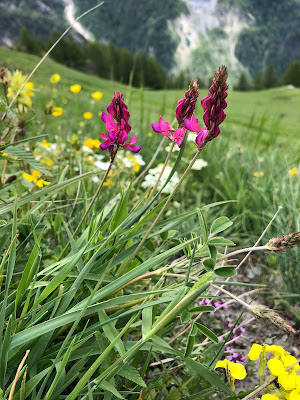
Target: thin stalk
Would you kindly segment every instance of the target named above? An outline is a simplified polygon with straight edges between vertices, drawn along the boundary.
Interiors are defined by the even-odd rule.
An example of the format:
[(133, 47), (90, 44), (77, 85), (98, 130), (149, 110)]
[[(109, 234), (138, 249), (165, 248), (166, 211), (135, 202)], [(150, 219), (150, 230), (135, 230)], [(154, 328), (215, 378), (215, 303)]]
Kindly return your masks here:
[(148, 202), (150, 201), (159, 183), (164, 172), (171, 155), (174, 148), (175, 142), (174, 140), (171, 145), (171, 147), (166, 158), (160, 173), (155, 184), (152, 189), (150, 193), (148, 198)]
[[(94, 195), (84, 214), (79, 223), (72, 236), (75, 237), (76, 234), (85, 220), (89, 213), (92, 207), (97, 199), (100, 192), (105, 182), (112, 167), (114, 160), (115, 156), (110, 162), (110, 163), (103, 177), (101, 182)], [(58, 260), (62, 257), (70, 244), (70, 242), (69, 240), (62, 252)]]
[(10, 392), (8, 399), (8, 400), (12, 400), (15, 389), (19, 375), (22, 369), (27, 357), (28, 357), (30, 350), (27, 350), (21, 362), (18, 367), (15, 378), (14, 379)]
[(219, 258), (218, 257), (218, 261), (222, 261), (223, 260), (242, 253), (256, 251), (260, 251), (269, 250), (268, 246), (256, 246), (252, 247), (237, 250), (227, 254)]
[(169, 196), (165, 204), (162, 208), (160, 212), (146, 233), (138, 246), (126, 264), (124, 268), (126, 269), (131, 263), (140, 250), (143, 245), (154, 228), (161, 217), (177, 191), (188, 173), (194, 164), (202, 150), (202, 148), (196, 152), (196, 153), (194, 157), (184, 172), (180, 180), (177, 184), (173, 191)]
[(226, 294), (230, 297), (232, 298), (245, 307), (248, 311), (252, 312), (252, 309), (250, 305), (239, 298), (226, 290), (223, 288), (211, 283), (211, 286), (217, 289), (217, 290), (222, 292)]

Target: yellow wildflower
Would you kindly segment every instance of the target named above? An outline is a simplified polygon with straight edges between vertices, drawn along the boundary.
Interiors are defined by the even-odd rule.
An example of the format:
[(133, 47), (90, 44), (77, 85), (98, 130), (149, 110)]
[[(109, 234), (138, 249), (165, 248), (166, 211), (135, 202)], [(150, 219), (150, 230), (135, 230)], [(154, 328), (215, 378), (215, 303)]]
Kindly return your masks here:
[(30, 90), (34, 89), (34, 83), (32, 82), (27, 82), (25, 86), (27, 90), (28, 89)]
[(40, 145), (44, 148), (52, 146), (51, 145), (51, 143), (49, 142), (46, 141), (48, 140), (43, 139), (40, 144), (42, 144)]
[(32, 175), (26, 174), (28, 173), (24, 173), (23, 172), (22, 177), (30, 182), (32, 182), (36, 183), (37, 186), (41, 188), (42, 187), (45, 185), (49, 185), (51, 183), (46, 181), (45, 181), (42, 179), (38, 179), (40, 176), (41, 175), (39, 171), (35, 170), (33, 172), (32, 170)]
[(79, 122), (79, 126), (82, 127), (86, 126), (85, 125), (85, 123), (86, 122), (83, 121)]
[(298, 169), (295, 167), (293, 168), (290, 170), (289, 169), (289, 174), (294, 175), (292, 174), (297, 174), (298, 173)]
[(81, 90), (81, 85), (77, 84), (72, 85), (70, 87), (70, 91), (76, 94), (80, 92)]
[(36, 183), (36, 185), (40, 188), (44, 186), (44, 185), (48, 185), (51, 183), (43, 180), (44, 179), (39, 179)]
[(86, 140), (85, 140), (83, 144), (87, 147), (91, 149), (95, 148), (99, 148), (100, 144), (101, 144), (99, 140), (97, 139), (88, 139)]
[(61, 78), (59, 74), (55, 74), (51, 76), (50, 81), (51, 83), (55, 84), (59, 82)]
[(103, 184), (103, 186), (107, 186), (112, 184), (110, 179), (108, 178)]
[(259, 357), (264, 347), (258, 344), (253, 344), (248, 354), (249, 359), (253, 361), (256, 361)]
[(262, 396), (261, 400), (279, 400), (279, 399), (276, 395), (270, 394), (266, 394)]
[(256, 177), (260, 177), (264, 176), (264, 172), (260, 171), (259, 172), (255, 172), (252, 174)]
[(26, 91), (26, 95), (29, 97), (33, 97), (34, 96), (34, 92), (30, 91)]
[(93, 95), (91, 95), (94, 100), (99, 101), (103, 96), (103, 94), (101, 92), (97, 91), (93, 93), (91, 94)]
[(88, 120), (92, 119), (93, 115), (91, 112), (85, 112), (83, 115), (84, 119)]
[(63, 109), (60, 107), (53, 107), (52, 115), (55, 117), (61, 116), (63, 113)]
[(152, 137), (153, 135), (153, 133), (152, 132), (148, 132), (147, 135), (148, 137)]
[(238, 363), (234, 363), (226, 359), (225, 359), (217, 362), (215, 369), (218, 368), (223, 368), (229, 371), (231, 376), (235, 379), (242, 380), (245, 378), (247, 373), (246, 372), (245, 368), (242, 364)]
[[(10, 77), (9, 83), (8, 92), (7, 96), (10, 102), (13, 98), (14, 98), (16, 94), (23, 85), (25, 81), (27, 76), (22, 74), (19, 70), (16, 70)], [(29, 90), (23, 89), (19, 95), (18, 94), (17, 101), (18, 105), (21, 112), (26, 112), (26, 108), (23, 107), (25, 106), (31, 106), (32, 102), (30, 98), (27, 94)]]
[(294, 389), (289, 395), (289, 400), (300, 400), (300, 376), (296, 376), (295, 379), (295, 385)]

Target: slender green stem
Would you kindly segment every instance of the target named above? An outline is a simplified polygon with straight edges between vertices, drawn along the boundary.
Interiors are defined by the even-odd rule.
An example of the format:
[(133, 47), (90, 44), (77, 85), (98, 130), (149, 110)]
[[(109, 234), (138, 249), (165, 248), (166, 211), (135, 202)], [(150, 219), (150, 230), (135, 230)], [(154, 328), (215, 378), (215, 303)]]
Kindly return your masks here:
[(138, 253), (150, 234), (156, 225), (174, 196), (181, 184), (192, 167), (197, 159), (202, 150), (202, 148), (198, 149), (194, 157), (184, 172), (180, 180), (177, 184), (173, 191), (168, 198), (165, 204), (150, 227), (146, 233), (138, 246), (126, 264), (127, 265), (123, 268), (125, 269), (129, 266), (135, 257)]
[(166, 158), (162, 168), (156, 182), (151, 191), (148, 198), (148, 202), (150, 201), (159, 183), (164, 172), (171, 155), (174, 148), (175, 142), (174, 140), (171, 145), (171, 147)]
[[(85, 220), (98, 197), (101, 190), (105, 182), (112, 167), (114, 160), (115, 156), (110, 162), (110, 163), (103, 177), (101, 182), (94, 195), (84, 214), (79, 223), (72, 236), (75, 237), (76, 234)], [(62, 257), (70, 244), (69, 240), (62, 252), (58, 260)]]

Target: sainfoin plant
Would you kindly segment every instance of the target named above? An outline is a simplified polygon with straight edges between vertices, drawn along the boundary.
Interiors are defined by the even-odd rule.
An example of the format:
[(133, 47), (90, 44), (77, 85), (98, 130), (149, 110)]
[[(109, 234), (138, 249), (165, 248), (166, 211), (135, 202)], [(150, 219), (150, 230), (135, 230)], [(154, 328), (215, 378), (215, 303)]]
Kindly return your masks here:
[[(102, 117), (107, 133), (101, 133), (100, 150), (109, 152), (110, 160), (94, 194), (75, 210), (80, 214), (69, 221), (57, 206), (56, 197), (68, 197), (72, 184), (84, 181), (88, 184), (99, 171), (86, 172), (67, 179), (63, 175), (56, 184), (49, 184), (40, 190), (16, 196), (0, 207), (2, 260), (0, 266), (1, 300), (0, 321), (0, 398), (12, 400), (23, 399), (133, 399), (184, 398), (187, 389), (192, 381), (191, 394), (198, 393), (198, 398), (235, 398), (235, 379), (244, 379), (246, 375), (244, 366), (222, 358), (233, 330), (221, 341), (215, 333), (201, 323), (201, 314), (215, 312), (215, 307), (209, 302), (199, 304), (198, 299), (222, 292), (222, 297), (232, 297), (245, 310), (261, 320), (283, 328), (287, 333), (293, 333), (292, 325), (267, 307), (250, 305), (223, 288), (236, 273), (237, 267), (227, 262), (234, 256), (251, 251), (281, 252), (300, 243), (299, 233), (286, 234), (269, 240), (266, 245), (228, 252), (227, 248), (236, 244), (221, 234), (233, 224), (226, 215), (206, 223), (205, 210), (220, 206), (216, 203), (168, 217), (167, 212), (177, 191), (205, 147), (214, 145), (214, 141), (221, 133), (220, 125), (224, 121), (228, 86), (226, 66), (221, 66), (215, 74), (207, 96), (200, 102), (204, 113), (195, 118), (195, 108), (199, 93), (197, 82), (193, 81), (174, 111), (177, 128), (160, 116), (151, 127), (171, 141), (171, 153), (176, 143), (180, 149), (175, 163), (164, 185), (158, 185), (161, 174), (148, 193), (141, 190), (143, 176), (124, 185), (120, 193), (110, 198), (105, 193), (107, 179), (120, 153), (128, 150), (134, 154), (145, 150), (136, 144), (136, 136), (129, 137), (131, 127), (129, 123), (130, 113), (122, 93), (117, 91)], [(188, 135), (194, 135), (195, 154), (185, 167), (171, 193), (164, 197), (163, 190), (184, 160), (185, 145)], [(278, 355), (273, 348), (275, 356), (270, 371), (279, 370), (280, 383), (293, 372), (293, 365), (286, 362), (287, 352)], [(181, 224), (195, 215), (198, 219), (197, 229), (188, 237), (182, 237)], [(180, 383), (174, 391), (166, 376), (173, 367), (184, 370)], [(6, 116), (3, 120), (17, 128), (19, 121), (12, 108), (4, 104)], [(289, 395), (291, 400), (300, 391), (296, 377), (294, 386), (282, 386), (281, 396)], [(0, 151), (8, 153), (13, 145), (10, 134), (4, 133)], [(219, 372), (219, 368), (225, 369), (228, 383)], [(49, 247), (56, 245), (64, 251), (50, 251)], [(259, 393), (263, 394), (266, 387), (262, 381)], [(281, 364), (277, 369), (272, 366), (277, 359)], [(56, 210), (54, 218), (49, 210), (50, 206)], [(207, 341), (211, 351), (204, 351)], [(270, 395), (277, 396), (275, 387)]]

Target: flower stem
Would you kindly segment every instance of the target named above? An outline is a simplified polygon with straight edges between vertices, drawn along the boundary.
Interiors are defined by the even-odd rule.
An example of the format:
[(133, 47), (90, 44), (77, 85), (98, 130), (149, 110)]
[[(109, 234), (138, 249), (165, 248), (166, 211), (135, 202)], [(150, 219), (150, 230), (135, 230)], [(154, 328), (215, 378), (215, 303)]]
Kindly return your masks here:
[(171, 155), (174, 148), (175, 142), (174, 140), (171, 145), (171, 147), (166, 158), (162, 168), (156, 182), (151, 191), (148, 198), (148, 202), (150, 201), (157, 187), (164, 172)]
[(221, 261), (235, 255), (240, 254), (245, 252), (260, 251), (269, 250), (268, 246), (256, 246), (252, 247), (237, 250), (227, 254), (219, 258), (218, 257), (218, 261)]
[(221, 291), (226, 294), (230, 297), (232, 298), (242, 305), (247, 309), (252, 312), (252, 310), (251, 306), (239, 298), (234, 295), (223, 288), (211, 283), (211, 286), (215, 288), (220, 291)]
[(192, 167), (197, 159), (203, 148), (199, 148), (201, 149), (198, 149), (194, 157), (184, 172), (180, 180), (177, 184), (173, 191), (169, 196), (166, 202), (159, 213), (154, 221), (146, 233), (138, 246), (126, 264), (124, 268), (125, 269), (129, 266), (141, 248), (152, 231), (163, 214), (165, 210), (171, 201), (173, 197), (179, 188), (181, 184)]

